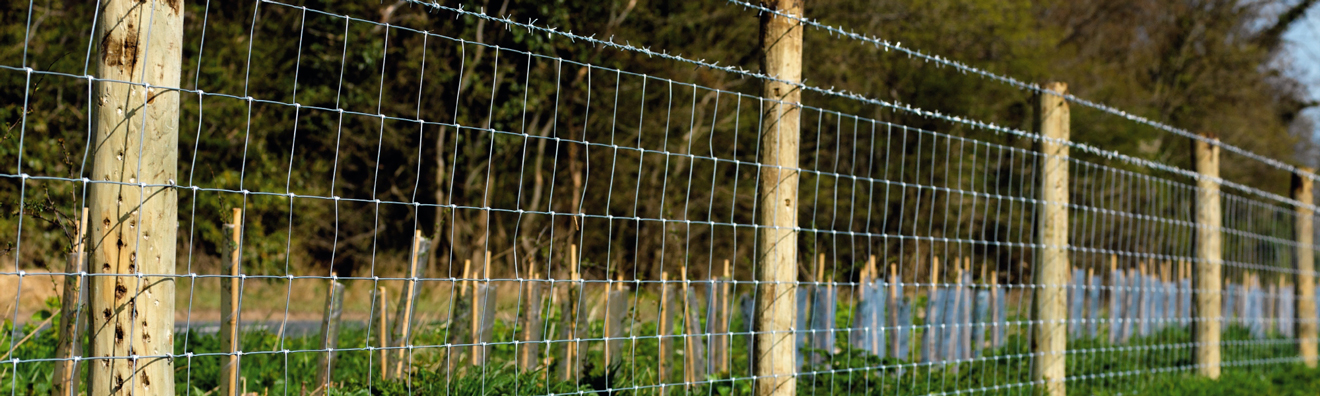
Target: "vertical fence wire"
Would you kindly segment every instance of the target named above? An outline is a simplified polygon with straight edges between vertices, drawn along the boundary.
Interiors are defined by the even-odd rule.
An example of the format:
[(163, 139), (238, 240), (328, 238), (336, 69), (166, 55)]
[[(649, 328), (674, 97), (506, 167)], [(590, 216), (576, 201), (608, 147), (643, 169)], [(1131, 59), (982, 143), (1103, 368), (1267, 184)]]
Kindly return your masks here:
[[(1032, 278), (1044, 247), (1038, 232), (1044, 158), (1030, 133), (988, 134), (1015, 131), (945, 114), (948, 129), (931, 130), (830, 107), (832, 93), (805, 85), (798, 168), (783, 168), (758, 161), (763, 127), (778, 102), (741, 89), (653, 73), (653, 62), (707, 63), (674, 55), (617, 64), (564, 57), (542, 37), (583, 39), (588, 44), (637, 52), (635, 46), (573, 35), (488, 13), (413, 2), (426, 17), (462, 21), (450, 30), (422, 22), (387, 23), (360, 9), (265, 0), (253, 3), (245, 32), (213, 31), (226, 16), (209, 3), (190, 4), (183, 74), (193, 73), (191, 88), (107, 80), (63, 66), (36, 63), (24, 37), (22, 56), (0, 60), (0, 91), (23, 102), (6, 116), (5, 150), (17, 165), (0, 170), (0, 194), (19, 211), (2, 236), (15, 267), (0, 273), (12, 297), (2, 382), (15, 394), (52, 385), (41, 373), (125, 359), (166, 359), (174, 368), (176, 394), (323, 394), (361, 391), (394, 394), (751, 394), (759, 378), (753, 370), (756, 301), (768, 286), (755, 279), (760, 245), (792, 242), (797, 248), (796, 315), (791, 324), (797, 394), (1028, 394), (1045, 386), (1031, 376), (1040, 357), (1031, 340), (1043, 321), (1031, 309), (1041, 288), (1061, 288), (1064, 298), (1068, 390), (1081, 394), (1153, 385), (1161, 376), (1195, 373), (1193, 323), (1204, 320), (1193, 310), (1197, 187), (1194, 175), (1077, 147), (1067, 164), (1067, 283), (1046, 285)], [(1223, 199), (1222, 367), (1246, 370), (1298, 362), (1297, 271), (1314, 272), (1314, 263), (1296, 263), (1295, 228), (1298, 211), (1289, 201), (1228, 183)], [(85, 163), (98, 149), (90, 114), (98, 84), (180, 94), (179, 179), (157, 184), (108, 182)], [(177, 191), (179, 264), (174, 274), (111, 273), (76, 264), (84, 242), (94, 251), (112, 246), (70, 230), (95, 185)], [(59, 310), (87, 306), (88, 297), (50, 292), (69, 279), (105, 277), (140, 283), (147, 277), (173, 283), (177, 296), (150, 296), (135, 289), (131, 298), (174, 298), (176, 308), (170, 353), (109, 356), (84, 347), (57, 357), (55, 326), (72, 326)], [(763, 241), (758, 198), (780, 171), (798, 174), (797, 213), (796, 241)], [(483, 28), (515, 32), (517, 47), (488, 44)], [(76, 121), (32, 120), (30, 116), (73, 106)], [(230, 316), (237, 322), (233, 347), (219, 339)], [(48, 139), (50, 124), (63, 125), (75, 139)], [(84, 65), (106, 50), (87, 37)], [(239, 268), (226, 273), (219, 257), (231, 248)], [(228, 361), (237, 377), (233, 385), (221, 385)], [(72, 391), (108, 394), (74, 380)], [(711, 67), (716, 72), (758, 77), (755, 73)], [(103, 334), (74, 328), (88, 342)]]

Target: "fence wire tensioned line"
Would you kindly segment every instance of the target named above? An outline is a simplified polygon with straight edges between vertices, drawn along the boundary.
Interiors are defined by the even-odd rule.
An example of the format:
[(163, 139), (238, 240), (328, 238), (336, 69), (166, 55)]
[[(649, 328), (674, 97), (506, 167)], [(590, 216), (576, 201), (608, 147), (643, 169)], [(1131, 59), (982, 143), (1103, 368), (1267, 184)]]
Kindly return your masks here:
[(1275, 159), (1224, 142), (1124, 111), (1118, 108), (1063, 92), (1057, 92), (1043, 88), (1039, 84), (1025, 82), (1011, 76), (996, 73), (937, 55), (927, 54), (918, 50), (901, 46), (901, 42), (891, 42), (883, 38), (854, 32), (838, 26), (825, 24), (799, 15), (792, 15), (758, 4), (754, 4), (741, 0), (725, 0), (729, 3), (762, 13), (769, 13), (794, 20), (811, 27), (828, 32), (832, 36), (837, 36), (867, 43), (886, 50), (892, 50), (914, 58), (944, 66), (948, 66), (964, 73), (969, 73), (1025, 90), (1062, 96), (1071, 102), (1076, 103), (1183, 137), (1208, 143), (1245, 157), (1291, 173), (1298, 173), (1314, 180), (1320, 176), (1314, 173)]
[[(559, 30), (555, 28), (535, 25), (534, 19), (524, 23), (515, 21), (512, 17), (491, 16), (485, 13), (465, 10), (463, 6), (452, 7), (433, 2), (428, 3), (418, 0), (404, 0), (408, 3), (505, 24), (511, 28), (522, 28), (531, 31), (536, 31), (624, 51), (640, 53), (652, 57), (658, 57), (759, 79), (786, 83), (807, 91), (854, 100), (975, 128), (1016, 135), (1035, 140), (1051, 140), (1035, 133), (964, 117), (926, 110), (901, 103), (893, 102), (832, 88), (825, 89), (800, 82), (785, 81), (759, 72), (743, 69), (736, 66), (720, 66), (717, 62), (689, 59), (662, 50), (658, 52), (646, 47), (638, 47), (630, 43), (618, 44), (612, 37), (603, 40)], [(1211, 144), (1262, 162), (1279, 169), (1306, 175), (1314, 180), (1318, 176), (1277, 160), (1272, 159), (1208, 138), (1114, 109), (1114, 114), (1186, 137)], [(1072, 141), (1058, 142), (1071, 148), (1132, 163), (1137, 165), (1197, 178), (1207, 178), (1202, 175), (1155, 161)], [(1283, 196), (1231, 181), (1215, 178), (1218, 183), (1293, 204), (1314, 205), (1310, 203), (1300, 203)], [(1107, 111), (1110, 107), (1063, 93), (1069, 100)], [(775, 11), (767, 11), (777, 15), (815, 25), (811, 20)], [(1028, 89), (1037, 92), (1061, 94), (1029, 85)], [(943, 59), (926, 55), (921, 58)], [(274, 0), (261, 0), (265, 2), (279, 3)]]
[[(626, 51), (637, 52), (650, 56), (673, 60), (765, 80), (790, 83), (802, 89), (833, 96), (837, 96), (942, 120), (971, 127), (1016, 135), (1037, 140), (1050, 140), (1032, 132), (996, 125), (958, 116), (946, 115), (936, 111), (930, 111), (906, 105), (837, 90), (820, 88), (801, 83), (788, 82), (756, 72), (699, 60), (694, 60), (627, 44), (620, 44), (607, 40), (602, 40), (534, 25), (535, 19), (525, 24), (506, 17), (502, 18), (465, 10), (461, 6), (456, 8), (433, 3), (424, 3), (408, 0), (417, 4), (462, 15), (500, 22), (513, 26), (560, 36)], [(1065, 141), (1060, 143), (1079, 150), (1118, 159), (1141, 166), (1148, 167), (1196, 178), (1207, 178), (1203, 175), (1147, 159), (1127, 155), (1078, 142)], [(1215, 178), (1217, 183), (1257, 194), (1287, 203), (1307, 205), (1279, 195), (1228, 180)], [(1192, 135), (1194, 139), (1217, 145), (1251, 158), (1260, 156), (1211, 139), (1207, 139), (1198, 135)], [(1263, 162), (1280, 169), (1304, 173), (1313, 179), (1316, 176), (1289, 165), (1266, 158)], [(342, 15), (345, 20), (383, 26), (390, 26), (383, 23)], [(273, 0), (260, 0), (264, 3), (296, 7)], [(303, 10), (333, 15), (325, 12), (303, 7)], [(151, 84), (124, 82), (151, 88)], [(14, 70), (26, 70), (4, 65), (0, 67)], [(399, 25), (390, 28), (409, 29)], [(229, 95), (219, 95), (240, 98), (244, 97)], [(470, 42), (475, 45), (484, 45), (477, 42)], [(95, 77), (83, 76), (89, 80)]]
[[(17, 159), (14, 169), (0, 169), (0, 201), (17, 208), (0, 236), (16, 264), (0, 278), (13, 293), (4, 385), (14, 394), (41, 389), (58, 394), (501, 394), (753, 394), (758, 384), (791, 377), (796, 394), (1024, 394), (1064, 383), (1075, 393), (1143, 391), (1170, 377), (1200, 371), (1192, 327), (1211, 320), (1221, 324), (1224, 370), (1257, 370), (1305, 360), (1299, 355), (1300, 277), (1317, 271), (1299, 255), (1316, 247), (1297, 238), (1316, 207), (1309, 198), (1288, 198), (1228, 180), (1034, 132), (999, 126), (573, 33), (437, 3), (317, 6), (264, 0), (230, 9), (154, 1), (125, 18), (147, 38), (166, 33), (155, 20), (174, 15), (182, 26), (180, 82), (160, 82), (147, 65), (128, 78), (105, 77), (120, 43), (97, 33), (114, 8), (34, 26), (29, 3), (21, 59), (0, 58), (0, 96), (23, 99), (18, 111), (3, 114), (18, 136), (0, 141)], [(743, 89), (688, 81), (680, 71), (638, 72), (669, 64), (697, 66), (997, 133), (965, 134), (849, 113), (826, 104), (789, 102)], [(789, 106), (801, 120), (793, 167), (767, 162), (765, 134)], [(90, 31), (69, 53), (86, 53), (81, 73), (43, 62), (55, 22)], [(1043, 381), (1035, 373), (1048, 354), (1033, 345), (1056, 322), (1067, 341), (1064, 376)], [(788, 335), (792, 373), (756, 372), (758, 336)], [(764, 246), (785, 243), (794, 245), (797, 280), (758, 279)], [(578, 51), (580, 43), (658, 58), (646, 65), (604, 66)], [(795, 315), (781, 328), (767, 328), (758, 303), (787, 297)], [(150, 154), (161, 140), (178, 154), (175, 177), (155, 177)], [(783, 201), (793, 209), (794, 227), (764, 224), (756, 215)], [(1222, 263), (1222, 290), (1199, 289), (1193, 271)], [(1193, 295), (1222, 294), (1221, 317), (1197, 316)], [(1222, 203), (1222, 225), (1207, 226), (1196, 212), (1208, 195)], [(1198, 256), (1205, 229), (1222, 235), (1222, 261)], [(1065, 257), (1058, 282), (1040, 272), (1054, 250)], [(903, 48), (913, 54), (1008, 83), (1018, 81)], [(797, 188), (787, 193), (770, 184), (791, 173)], [(1035, 310), (1056, 301), (1064, 317), (1056, 320)], [(790, 242), (766, 240), (766, 230), (792, 231)], [(176, 125), (157, 128), (162, 110), (175, 110)], [(424, 10), (394, 20), (386, 15), (414, 5)], [(1063, 203), (1046, 197), (1062, 176)], [(168, 227), (169, 252), (154, 251)], [(840, 34), (806, 18), (787, 17)], [(164, 301), (170, 312), (147, 312)], [(1077, 150), (1052, 155), (1049, 146)], [(1067, 95), (1068, 101), (1108, 109)], [(176, 212), (155, 212), (163, 201)]]

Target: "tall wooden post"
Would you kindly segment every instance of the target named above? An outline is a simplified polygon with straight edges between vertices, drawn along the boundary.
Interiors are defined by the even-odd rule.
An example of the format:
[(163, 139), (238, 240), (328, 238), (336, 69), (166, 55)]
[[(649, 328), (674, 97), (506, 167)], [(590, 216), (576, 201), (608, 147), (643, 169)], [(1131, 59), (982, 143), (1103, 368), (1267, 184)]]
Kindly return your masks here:
[[(61, 304), (60, 329), (55, 358), (68, 359), (82, 355), (82, 333), (85, 301), (83, 300), (85, 277), (81, 272), (86, 271), (84, 248), (88, 210), (84, 206), (65, 270), (63, 293)], [(79, 390), (78, 378), (79, 366), (78, 362), (73, 360), (64, 360), (56, 363), (52, 379), (52, 396), (70, 396), (77, 395)]]
[[(1194, 363), (1198, 366), (1198, 374), (1211, 378), (1218, 378), (1220, 374), (1220, 341), (1221, 293), (1222, 289), (1221, 268), (1222, 261), (1221, 234), (1222, 219), (1219, 174), (1220, 165), (1219, 147), (1202, 140), (1193, 140), (1194, 154), (1193, 161), (1195, 169), (1202, 177), (1197, 182), (1198, 186), (1195, 205), (1196, 233), (1195, 247), (1196, 257), (1194, 276), (1194, 317), (1196, 321), (1194, 328)], [(1201, 135), (1210, 139), (1216, 138), (1206, 135)]]
[[(174, 277), (178, 223), (176, 190), (170, 186), (177, 178), (179, 110), (180, 94), (170, 88), (179, 87), (183, 41), (183, 9), (179, 1), (103, 0), (94, 36), (99, 44), (92, 120), (95, 139), (89, 201), (91, 231), (89, 235), (89, 265), (91, 272), (104, 275), (91, 278), (89, 304), (94, 317), (91, 326), (91, 379), (88, 388), (91, 395), (166, 395), (174, 393), (173, 345), (174, 337)], [(136, 85), (105, 80), (132, 82)]]
[[(793, 329), (796, 322), (797, 236), (798, 155), (800, 134), (800, 89), (795, 85), (801, 81), (803, 30), (799, 20), (762, 12), (760, 33), (764, 73), (774, 80), (764, 80), (762, 94), (766, 101), (763, 107), (760, 156), (757, 161), (761, 164), (758, 224), (760, 238), (756, 279), (761, 282), (755, 306), (755, 350), (753, 358), (754, 372), (759, 379), (755, 382), (755, 395), (760, 396), (793, 395), (796, 385), (796, 352)], [(763, 0), (762, 4), (783, 14), (801, 16), (804, 11), (803, 0)]]
[[(1039, 165), (1040, 201), (1036, 229), (1038, 249), (1032, 280), (1036, 287), (1032, 302), (1036, 327), (1033, 333), (1033, 353), (1036, 360), (1033, 366), (1033, 379), (1044, 384), (1044, 394), (1052, 396), (1066, 395), (1064, 379), (1065, 373), (1067, 302), (1066, 285), (1069, 271), (1068, 230), (1069, 177), (1068, 170), (1069, 147), (1065, 143), (1070, 139), (1069, 108), (1065, 99), (1057, 94), (1039, 93), (1037, 97), (1036, 126), (1043, 138), (1039, 145), (1041, 155)], [(1044, 84), (1045, 89), (1061, 94), (1066, 92), (1068, 85), (1058, 82)]]
[(237, 354), (239, 343), (239, 325), (242, 284), (240, 278), (242, 272), (240, 247), (243, 211), (238, 208), (232, 208), (232, 224), (226, 224), (222, 228), (229, 232), (231, 240), (221, 246), (221, 259), (224, 278), (220, 278), (222, 287), (221, 308), (222, 321), (219, 335), (221, 339), (221, 351), (226, 354), (222, 359), (220, 386), (220, 396), (233, 396), (239, 393), (238, 381), (240, 360)]
[(1296, 269), (1294, 282), (1297, 291), (1294, 315), (1295, 336), (1299, 341), (1299, 349), (1304, 362), (1309, 367), (1317, 367), (1317, 361), (1317, 323), (1315, 299), (1315, 284), (1314, 279), (1315, 263), (1313, 246), (1315, 230), (1313, 222), (1314, 212), (1310, 205), (1314, 205), (1312, 181), (1309, 176), (1314, 174), (1314, 169), (1303, 169), (1301, 173), (1292, 175), (1292, 197), (1301, 203), (1297, 208), (1295, 223), (1296, 246)]

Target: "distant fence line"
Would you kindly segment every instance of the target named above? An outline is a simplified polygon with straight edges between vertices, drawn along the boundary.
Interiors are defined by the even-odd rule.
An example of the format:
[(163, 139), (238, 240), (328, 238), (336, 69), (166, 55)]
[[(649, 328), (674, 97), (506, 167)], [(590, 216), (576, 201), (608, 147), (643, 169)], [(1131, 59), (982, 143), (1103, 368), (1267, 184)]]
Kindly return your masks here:
[[(905, 53), (1032, 91), (1033, 132), (809, 85), (802, 80), (804, 25), (895, 50), (883, 39), (853, 34), (804, 18), (801, 0), (729, 2), (761, 14), (765, 71), (748, 71), (438, 3), (400, 2), (434, 12), (640, 54), (756, 79), (758, 93), (732, 91), (453, 36), (316, 7), (266, 0), (256, 5), (297, 24), (279, 44), (259, 42), (256, 16), (243, 44), (213, 40), (192, 50), (183, 11), (179, 2), (108, 0), (92, 19), (88, 76), (43, 70), (28, 62), (0, 68), (21, 78), (24, 100), (45, 100), (31, 89), (35, 77), (83, 86), (88, 116), (84, 171), (75, 177), (32, 171), (22, 157), (45, 155), (24, 143), (29, 115), (19, 115), (16, 167), (0, 174), (16, 187), (19, 208), (43, 204), (37, 188), (66, 188), (71, 198), (51, 205), (80, 210), (65, 268), (30, 274), (22, 250), (57, 229), (19, 210), (14, 269), (0, 276), (17, 280), (13, 323), (18, 323), (24, 283), (44, 277), (61, 284), (55, 348), (29, 348), (16, 327), (10, 333), (10, 391), (41, 389), (60, 395), (250, 394), (259, 386), (274, 393), (394, 392), (412, 394), (815, 394), (1084, 394), (1106, 389), (1133, 389), (1159, 375), (1185, 372), (1217, 379), (1223, 369), (1317, 362), (1314, 172), (1071, 95), (1063, 83), (1033, 85), (911, 49)], [(1069, 106), (1077, 102), (1188, 138), (1194, 150), (1191, 170), (1072, 143)], [(209, 92), (182, 82), (185, 62), (203, 66), (209, 46), (249, 46), (241, 92)], [(333, 264), (342, 244), (370, 238), (370, 256), (347, 273), (295, 273), (294, 240), (328, 238)], [(1220, 178), (1222, 148), (1294, 176), (1288, 198)], [(937, 118), (971, 130), (965, 134), (928, 130), (815, 106), (804, 93)], [(253, 81), (253, 45), (292, 46), (298, 74), (288, 92)], [(242, 137), (242, 163), (197, 164), (195, 154), (225, 133)], [(322, 323), (314, 336), (286, 333), (297, 300), (314, 300)], [(416, 91), (388, 92), (388, 80), (418, 67)], [(452, 115), (422, 111), (426, 96), (455, 96)], [(192, 332), (193, 315), (218, 310), (219, 331)], [(296, 211), (322, 213), (333, 234), (293, 220)], [(351, 99), (365, 94), (354, 83), (377, 81), (375, 109)], [(292, 119), (291, 131), (262, 132), (264, 117)], [(254, 305), (282, 307), (283, 317), (253, 319)], [(389, 179), (412, 180), (413, 191), (381, 192)], [(384, 48), (352, 48), (350, 37), (381, 38)], [(458, 69), (443, 69), (428, 50), (458, 57)], [(416, 97), (415, 113), (392, 105), (392, 96)], [(355, 307), (366, 307), (364, 326), (344, 326)], [(435, 177), (434, 199), (421, 193), (424, 177)], [(220, 257), (215, 269), (202, 266), (194, 257)], [(277, 323), (273, 329), (249, 331), (251, 323)], [(406, 218), (403, 231), (381, 218)], [(207, 121), (236, 128), (207, 131)], [(402, 256), (379, 246), (408, 246)], [(344, 238), (350, 226), (371, 230)], [(269, 288), (285, 301), (266, 301)], [(24, 374), (53, 371), (48, 380)]]

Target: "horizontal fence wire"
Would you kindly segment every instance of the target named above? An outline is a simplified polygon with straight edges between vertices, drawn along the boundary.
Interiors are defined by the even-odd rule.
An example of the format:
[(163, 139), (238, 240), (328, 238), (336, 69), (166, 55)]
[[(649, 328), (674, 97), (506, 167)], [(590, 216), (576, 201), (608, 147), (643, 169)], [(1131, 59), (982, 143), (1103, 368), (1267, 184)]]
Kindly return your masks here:
[[(1168, 376), (1196, 373), (1194, 325), (1205, 320), (1221, 323), (1221, 367), (1244, 370), (1300, 362), (1298, 274), (1314, 275), (1314, 263), (1300, 263), (1299, 217), (1314, 217), (1314, 204), (1158, 162), (963, 117), (788, 80), (803, 91), (946, 121), (948, 130), (932, 130), (836, 109), (828, 99), (794, 104), (802, 117), (797, 168), (768, 165), (763, 130), (781, 103), (753, 89), (712, 85), (650, 64), (696, 66), (760, 82), (780, 80), (753, 71), (559, 30), (539, 21), (421, 1), (367, 7), (262, 0), (236, 10), (212, 1), (187, 5), (182, 80), (177, 87), (97, 76), (105, 45), (95, 29), (101, 9), (67, 18), (81, 32), (66, 63), (48, 62), (42, 25), (27, 19), (22, 55), (0, 58), (0, 94), (7, 99), (4, 150), (15, 163), (0, 170), (0, 200), (15, 211), (0, 236), (14, 265), (0, 272), (10, 309), (0, 383), (14, 394), (47, 393), (68, 372), (74, 394), (150, 393), (152, 379), (130, 372), (99, 379), (96, 367), (167, 365), (174, 378), (163, 394), (280, 394), (755, 394), (757, 336), (770, 334), (755, 308), (781, 286), (793, 290), (791, 333), (796, 394), (1028, 394), (1048, 388), (1032, 375), (1043, 354), (1033, 347), (1035, 332), (1051, 323), (1032, 310), (1043, 289), (1063, 290), (1066, 383), (1076, 394), (1138, 392)], [(178, 96), (178, 178), (111, 179), (98, 161), (112, 142), (98, 141), (96, 113), (108, 86), (140, 95), (122, 118), (144, 123), (156, 91)], [(795, 212), (796, 282), (758, 281), (765, 241), (761, 198), (781, 172), (795, 173), (799, 191), (783, 199)], [(1204, 181), (1222, 185), (1222, 290), (1196, 290), (1198, 198)], [(1046, 176), (1045, 142), (1066, 146), (1066, 247), (1041, 242)], [(146, 203), (162, 196), (178, 209), (175, 259), (137, 248), (151, 240)], [(1051, 247), (1066, 251), (1066, 283), (1042, 283), (1035, 273)], [(562, 50), (577, 45), (647, 56), (620, 66)], [(1035, 85), (894, 45), (911, 54), (1038, 92)], [(1222, 317), (1198, 317), (1192, 298), (1201, 292), (1221, 295)], [(1069, 95), (1066, 99), (1193, 139), (1184, 131)], [(117, 190), (123, 217), (82, 210)], [(798, 17), (803, 24), (873, 44), (888, 42)], [(173, 271), (140, 272), (137, 260), (175, 262)], [(1215, 142), (1220, 147), (1293, 173), (1284, 163)], [(143, 15), (179, 10), (178, 2), (150, 1)], [(138, 314), (139, 300), (174, 308), (157, 316)], [(127, 247), (129, 269), (111, 270), (110, 258)], [(373, 12), (420, 9), (396, 23)], [(116, 310), (95, 311), (97, 298), (113, 300)], [(517, 39), (490, 40), (490, 30), (504, 30)], [(171, 322), (162, 335), (146, 319)], [(138, 319), (109, 330), (117, 315)], [(771, 10), (748, 2), (729, 2), (764, 13)]]
[(1277, 159), (1198, 134), (1099, 102), (1064, 92), (1056, 92), (1005, 74), (1000, 74), (939, 55), (928, 54), (918, 49), (903, 46), (901, 42), (887, 40), (881, 37), (859, 33), (839, 26), (826, 24), (800, 15), (793, 15), (767, 7), (763, 4), (755, 4), (742, 0), (725, 0), (729, 3), (740, 6), (758, 13), (765, 13), (795, 20), (805, 26), (824, 31), (831, 35), (869, 44), (887, 51), (891, 50), (913, 58), (952, 68), (960, 72), (975, 75), (1011, 86), (1019, 89), (1062, 96), (1069, 101), (1182, 137), (1207, 143), (1242, 156), (1291, 173), (1297, 173), (1314, 180), (1320, 176), (1311, 170), (1300, 168)]

